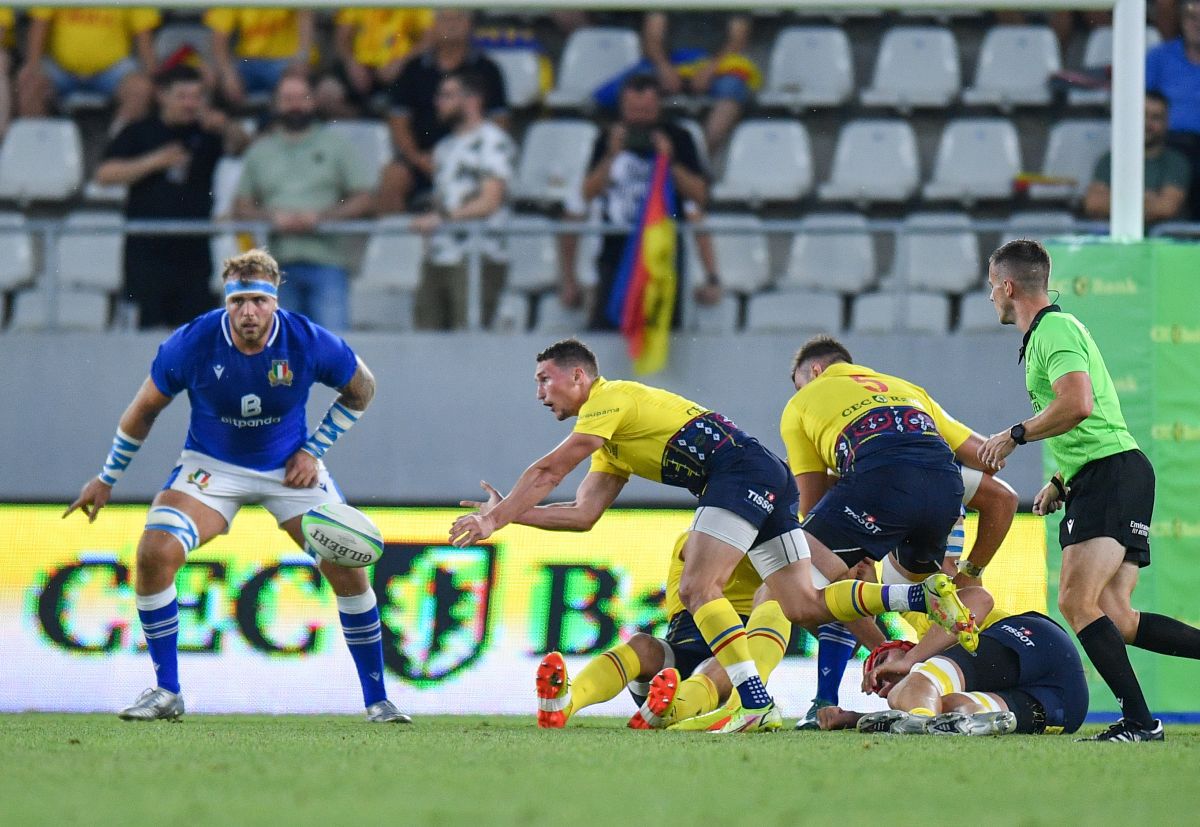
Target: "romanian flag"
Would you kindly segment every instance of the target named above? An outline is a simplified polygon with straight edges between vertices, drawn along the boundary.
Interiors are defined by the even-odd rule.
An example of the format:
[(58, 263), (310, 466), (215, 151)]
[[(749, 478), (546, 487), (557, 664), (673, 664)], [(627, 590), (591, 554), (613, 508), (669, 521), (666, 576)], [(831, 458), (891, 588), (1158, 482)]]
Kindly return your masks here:
[(667, 157), (659, 154), (655, 159), (650, 186), (633, 231), (628, 239), (606, 311), (610, 321), (619, 327), (627, 342), (635, 373), (648, 374), (661, 370), (668, 361), (670, 330), (675, 306), (677, 286), (677, 235), (675, 214), (675, 195)]

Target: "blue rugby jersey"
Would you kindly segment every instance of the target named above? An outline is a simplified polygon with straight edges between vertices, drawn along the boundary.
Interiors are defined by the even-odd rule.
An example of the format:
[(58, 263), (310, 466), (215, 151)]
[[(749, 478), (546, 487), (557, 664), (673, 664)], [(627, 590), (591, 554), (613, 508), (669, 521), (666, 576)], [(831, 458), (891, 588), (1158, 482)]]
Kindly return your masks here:
[(186, 390), (192, 411), (185, 447), (234, 465), (260, 471), (279, 469), (307, 440), (306, 405), (310, 388), (315, 382), (334, 388), (344, 387), (354, 375), (358, 360), (346, 341), (310, 321), (305, 316), (277, 309), (265, 349), (249, 357), (234, 347), (227, 311), (219, 309), (206, 313), (175, 331), (159, 348), (149, 375), (161, 393), (173, 397)]

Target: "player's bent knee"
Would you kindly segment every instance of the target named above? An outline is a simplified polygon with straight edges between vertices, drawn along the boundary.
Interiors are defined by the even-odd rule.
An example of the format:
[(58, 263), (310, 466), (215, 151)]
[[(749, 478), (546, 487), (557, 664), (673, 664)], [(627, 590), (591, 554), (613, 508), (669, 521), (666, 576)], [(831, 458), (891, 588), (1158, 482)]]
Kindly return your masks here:
[(199, 530), (194, 520), (184, 512), (178, 509), (167, 506), (159, 505), (150, 509), (144, 531), (155, 531), (162, 532), (177, 540), (186, 556), (200, 544)]

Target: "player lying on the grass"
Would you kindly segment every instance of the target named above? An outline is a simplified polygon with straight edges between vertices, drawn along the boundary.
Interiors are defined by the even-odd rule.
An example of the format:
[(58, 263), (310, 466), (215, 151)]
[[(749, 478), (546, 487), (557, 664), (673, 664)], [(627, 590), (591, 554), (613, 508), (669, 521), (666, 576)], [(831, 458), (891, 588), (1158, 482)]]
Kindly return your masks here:
[[(453, 522), (449, 539), (459, 548), (481, 541), (511, 522), (547, 529), (587, 531), (610, 506), (632, 474), (691, 491), (700, 501), (683, 553), (680, 597), (703, 637), (736, 686), (741, 706), (731, 718), (727, 732), (779, 728), (782, 721), (750, 655), (742, 620), (722, 592), (737, 564), (747, 555), (790, 621), (811, 625), (834, 619), (852, 620), (893, 610), (926, 611), (973, 646), (975, 631), (973, 616), (957, 597), (950, 579), (939, 573), (913, 588), (844, 581), (819, 590), (813, 585), (807, 540), (797, 517), (798, 492), (785, 463), (724, 416), (670, 392), (629, 381), (611, 381), (600, 376), (594, 354), (579, 341), (568, 338), (536, 356), (537, 399), (560, 420), (578, 417), (571, 435), (525, 471), (507, 496)], [(537, 506), (577, 466), (590, 456), (591, 468), (570, 503)]]
[(1038, 612), (1009, 613), (997, 608), (987, 617), (976, 652), (969, 654), (938, 629), (929, 629), (916, 646), (895, 640), (876, 650), (864, 665), (863, 691), (875, 692), (888, 700), (890, 710), (865, 714), (828, 706), (817, 712), (822, 730), (856, 727), (865, 733), (999, 735), (1013, 732), (1027, 734), (1074, 732), (1083, 724), (1090, 700), (1081, 661), (1069, 634), (1051, 619)]
[[(561, 728), (581, 709), (616, 698), (627, 686), (641, 707), (628, 721), (629, 728), (646, 729), (665, 727), (679, 720), (708, 712), (736, 694), (724, 669), (713, 657), (708, 645), (679, 598), (679, 584), (683, 569), (681, 553), (688, 536), (686, 532), (675, 542), (668, 574), (664, 605), (668, 616), (668, 630), (662, 639), (641, 632), (590, 660), (577, 675), (569, 679), (564, 659), (558, 651), (547, 654), (537, 668), (538, 727)], [(763, 584), (748, 557), (741, 559), (723, 592), (745, 625), (748, 646), (759, 674), (765, 684), (785, 653), (792, 627), (775, 600), (764, 600), (755, 605), (756, 593)]]
[[(834, 580), (845, 577), (852, 566), (865, 559), (885, 562), (885, 584), (913, 583), (941, 570), (948, 536), (959, 519), (965, 495), (964, 477), (959, 464), (986, 471), (976, 454), (984, 439), (948, 415), (922, 387), (854, 363), (848, 350), (833, 337), (817, 336), (806, 342), (793, 358), (790, 375), (796, 391), (781, 415), (780, 430), (799, 494), (799, 507), (816, 568)], [(979, 585), (978, 576), (1001, 544), (1015, 512), (1015, 494), (987, 485), (984, 496), (998, 496), (996, 511), (987, 515), (972, 553), (972, 576), (957, 574), (958, 585)], [(818, 671), (827, 672), (826, 685), (817, 695), (832, 694), (855, 644), (845, 628), (831, 626), (819, 631), (822, 644), (833, 649)]]
[[(125, 720), (176, 719), (184, 713), (177, 661), (179, 618), (175, 579), (189, 552), (226, 532), (241, 505), (255, 503), (263, 505), (302, 549), (301, 517), (313, 506), (345, 501), (321, 460), (326, 452), (360, 417), (374, 397), (375, 381), (370, 371), (343, 340), (304, 317), (278, 307), (277, 298), (281, 277), (277, 262), (263, 250), (253, 250), (223, 262), (224, 308), (210, 311), (175, 331), (160, 347), (144, 383), (121, 418), (110, 453), (99, 476), (89, 480), (63, 517), (80, 508), (93, 522), (159, 416), (177, 395), (186, 391), (192, 409), (184, 452), (151, 505), (137, 551), (135, 600), (158, 683), (118, 715)], [(363, 569), (345, 568), (324, 559), (317, 565), (335, 592), (344, 635), (358, 672), (369, 722), (410, 722), (386, 696), (380, 620), (374, 593)], [(312, 436), (306, 433), (305, 406), (311, 388), (316, 382), (339, 390), (339, 395)]]

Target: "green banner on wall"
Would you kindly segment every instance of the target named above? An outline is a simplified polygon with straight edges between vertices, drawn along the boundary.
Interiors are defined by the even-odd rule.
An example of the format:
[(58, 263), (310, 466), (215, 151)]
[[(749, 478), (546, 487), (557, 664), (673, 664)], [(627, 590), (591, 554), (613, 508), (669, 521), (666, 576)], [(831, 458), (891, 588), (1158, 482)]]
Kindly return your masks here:
[[(1132, 601), (1136, 609), (1168, 615), (1200, 627), (1200, 516), (1197, 475), (1200, 464), (1200, 310), (1196, 301), (1200, 276), (1200, 244), (1156, 240), (1134, 243), (1071, 239), (1046, 244), (1053, 260), (1050, 289), (1060, 291), (1059, 304), (1086, 324), (1100, 348), (1121, 400), (1122, 410), (1133, 435), (1154, 466), (1157, 482), (1151, 538), (1152, 566), (1143, 570)], [(1200, 712), (1200, 662), (1157, 655), (1130, 647), (1131, 658), (1154, 712)], [(1056, 605), (1061, 550), (1057, 540), (1061, 513), (1046, 521), (1051, 607)], [(1093, 711), (1117, 710), (1114, 697), (1089, 667)], [(1045, 451), (1047, 476), (1056, 469)]]

